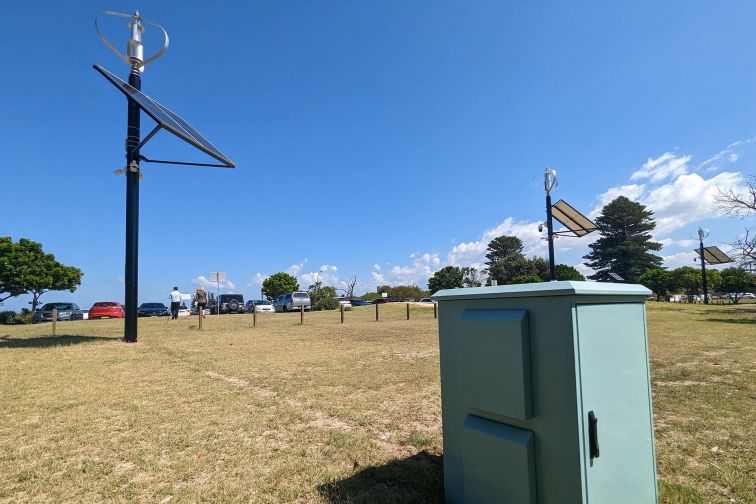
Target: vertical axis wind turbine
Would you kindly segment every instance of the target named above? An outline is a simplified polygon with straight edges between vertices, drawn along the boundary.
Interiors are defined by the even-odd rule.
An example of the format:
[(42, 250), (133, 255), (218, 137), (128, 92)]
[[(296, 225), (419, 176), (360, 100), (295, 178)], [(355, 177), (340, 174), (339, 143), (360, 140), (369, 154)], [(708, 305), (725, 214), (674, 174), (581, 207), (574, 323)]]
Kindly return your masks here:
[[(164, 55), (169, 45), (168, 34), (162, 26), (141, 17), (140, 13), (128, 14), (111, 11), (103, 11), (99, 14), (128, 18), (130, 34), (127, 44), (127, 55), (121, 54), (105, 37), (100, 31), (97, 17), (95, 17), (95, 30), (105, 45), (119, 56), (130, 68), (128, 84), (97, 64), (93, 67), (126, 96), (128, 103), (126, 150), (126, 167), (122, 170), (116, 170), (116, 174), (126, 173), (126, 235), (125, 266), (125, 302), (126, 306), (124, 336), (125, 342), (137, 342), (138, 268), (139, 182), (141, 178), (140, 162), (235, 168), (234, 163), (224, 155), (183, 119), (141, 92), (141, 74), (146, 66)], [(222, 164), (153, 160), (142, 155), (140, 151), (151, 138), (162, 129), (166, 130), (217, 160)], [(161, 30), (164, 37), (163, 47), (154, 55), (145, 60), (142, 39), (146, 24)], [(140, 128), (141, 110), (158, 123), (142, 141)]]

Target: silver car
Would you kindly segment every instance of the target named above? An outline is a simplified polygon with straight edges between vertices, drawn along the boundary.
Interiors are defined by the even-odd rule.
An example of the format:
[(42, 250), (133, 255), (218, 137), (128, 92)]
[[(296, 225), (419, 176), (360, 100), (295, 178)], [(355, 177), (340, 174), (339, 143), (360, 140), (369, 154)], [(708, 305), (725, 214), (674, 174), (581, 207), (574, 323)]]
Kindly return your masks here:
[(47, 322), (51, 322), (53, 317), (53, 309), (57, 309), (57, 320), (60, 321), (83, 320), (84, 316), (82, 311), (75, 303), (57, 302), (55, 303), (47, 303), (40, 309), (35, 312), (32, 318), (32, 323)]
[(281, 295), (274, 301), (273, 306), (276, 312), (300, 311), (300, 310), (303, 305), (305, 310), (311, 310), (311, 300), (308, 293), (303, 291), (299, 291)]

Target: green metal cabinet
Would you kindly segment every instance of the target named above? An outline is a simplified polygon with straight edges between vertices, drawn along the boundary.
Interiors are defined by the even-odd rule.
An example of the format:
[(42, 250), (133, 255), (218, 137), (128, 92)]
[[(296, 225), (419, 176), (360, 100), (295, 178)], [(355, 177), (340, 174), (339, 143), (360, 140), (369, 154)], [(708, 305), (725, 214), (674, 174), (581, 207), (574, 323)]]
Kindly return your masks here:
[(651, 291), (639, 285), (563, 281), (534, 284), (443, 290), (433, 296), (439, 303), (439, 324), (445, 490), (447, 503), (572, 504), (644, 504), (657, 502), (657, 492), (645, 310), (645, 300)]

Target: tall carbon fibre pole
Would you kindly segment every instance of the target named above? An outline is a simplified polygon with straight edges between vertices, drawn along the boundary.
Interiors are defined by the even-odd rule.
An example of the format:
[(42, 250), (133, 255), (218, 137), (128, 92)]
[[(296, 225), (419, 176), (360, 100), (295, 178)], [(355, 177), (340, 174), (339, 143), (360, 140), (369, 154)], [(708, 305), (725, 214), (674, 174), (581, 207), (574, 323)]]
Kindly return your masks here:
[[(140, 141), (140, 109), (135, 100), (128, 98), (128, 118), (126, 146), (126, 214), (125, 255), (125, 312), (124, 341), (129, 342), (137, 342), (138, 277), (138, 245), (139, 223), (139, 152), (138, 148)], [(141, 78), (138, 66), (132, 66), (129, 76), (128, 84), (141, 91)]]
[(544, 186), (546, 193), (546, 209), (547, 217), (546, 221), (547, 227), (547, 235), (549, 258), (549, 281), (556, 281), (555, 269), (553, 224), (552, 211), (551, 190), (556, 187), (557, 184), (556, 171), (547, 167), (544, 173)]
[(708, 231), (703, 229), (704, 228), (699, 228), (698, 232), (700, 244), (699, 251), (701, 265), (702, 285), (704, 300), (704, 304), (709, 304), (707, 283), (705, 266), (704, 249), (703, 241), (706, 237), (708, 235)]

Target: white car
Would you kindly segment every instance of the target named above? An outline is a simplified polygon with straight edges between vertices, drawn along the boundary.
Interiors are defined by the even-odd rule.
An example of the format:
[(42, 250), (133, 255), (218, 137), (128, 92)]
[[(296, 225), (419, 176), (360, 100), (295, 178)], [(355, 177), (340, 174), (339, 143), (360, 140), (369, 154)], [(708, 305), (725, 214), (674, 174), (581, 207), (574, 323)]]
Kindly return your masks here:
[(178, 311), (178, 315), (179, 317), (190, 316), (191, 312), (185, 305), (181, 305)]
[(340, 304), (339, 310), (342, 307), (346, 309), (347, 308), (352, 308), (352, 304), (351, 304), (350, 300), (344, 299), (339, 299), (339, 306)]
[(422, 298), (418, 303), (419, 305), (428, 306), (432, 306), (436, 303), (435, 302), (433, 299), (429, 298)]
[(258, 313), (274, 312), (275, 310), (271, 302), (264, 300), (249, 300), (246, 307), (248, 312), (251, 312), (253, 306), (255, 312)]

